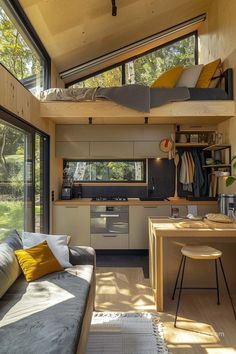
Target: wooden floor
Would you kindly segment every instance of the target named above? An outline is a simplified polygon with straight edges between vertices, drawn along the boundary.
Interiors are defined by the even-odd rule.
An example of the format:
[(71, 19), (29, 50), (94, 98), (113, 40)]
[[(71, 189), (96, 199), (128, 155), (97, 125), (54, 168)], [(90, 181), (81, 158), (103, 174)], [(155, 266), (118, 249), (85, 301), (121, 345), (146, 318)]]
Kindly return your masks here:
[[(184, 294), (182, 298), (182, 305), (180, 309), (180, 320), (178, 323), (178, 329), (173, 328), (173, 321), (175, 310), (176, 302), (171, 300), (167, 301), (167, 312), (160, 314), (161, 319), (164, 324), (165, 338), (170, 351), (174, 354), (180, 353), (187, 354), (194, 353), (217, 354), (227, 354), (236, 353), (236, 323), (227, 297), (223, 297), (220, 307), (216, 305), (216, 295), (203, 293), (205, 294), (195, 295)], [(120, 311), (124, 312), (145, 311), (155, 311), (154, 301), (148, 278), (144, 279), (142, 268), (115, 268), (106, 267), (97, 269), (96, 311)]]

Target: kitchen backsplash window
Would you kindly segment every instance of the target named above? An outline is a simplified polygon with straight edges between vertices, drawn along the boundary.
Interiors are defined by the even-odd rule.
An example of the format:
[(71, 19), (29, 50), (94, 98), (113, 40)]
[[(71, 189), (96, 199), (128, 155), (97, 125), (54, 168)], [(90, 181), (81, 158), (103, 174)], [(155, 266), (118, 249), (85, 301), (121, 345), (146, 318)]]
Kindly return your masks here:
[(70, 180), (74, 182), (87, 182), (126, 183), (139, 183), (146, 182), (146, 159), (140, 160), (64, 160), (63, 164), (64, 171), (64, 175), (67, 175)]

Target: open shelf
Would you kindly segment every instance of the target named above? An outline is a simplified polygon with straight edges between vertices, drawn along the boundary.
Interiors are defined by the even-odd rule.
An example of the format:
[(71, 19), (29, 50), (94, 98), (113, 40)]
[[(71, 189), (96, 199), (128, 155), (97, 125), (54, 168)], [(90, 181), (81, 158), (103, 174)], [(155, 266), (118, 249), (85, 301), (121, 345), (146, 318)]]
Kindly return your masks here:
[(179, 134), (195, 134), (200, 133), (198, 134), (207, 133), (215, 133), (216, 130), (212, 130), (212, 129), (210, 130), (202, 128), (203, 129), (196, 129), (192, 128), (194, 129), (188, 129), (176, 130), (176, 132), (174, 133)]
[(213, 164), (211, 165), (203, 165), (203, 168), (231, 168), (231, 164)]
[(215, 145), (206, 146), (208, 147), (204, 148), (204, 150), (209, 151), (216, 151), (220, 150), (229, 149), (231, 148), (231, 145), (227, 144), (213, 144)]
[(185, 148), (188, 147), (207, 147), (210, 145), (207, 143), (175, 143), (176, 148), (179, 147)]

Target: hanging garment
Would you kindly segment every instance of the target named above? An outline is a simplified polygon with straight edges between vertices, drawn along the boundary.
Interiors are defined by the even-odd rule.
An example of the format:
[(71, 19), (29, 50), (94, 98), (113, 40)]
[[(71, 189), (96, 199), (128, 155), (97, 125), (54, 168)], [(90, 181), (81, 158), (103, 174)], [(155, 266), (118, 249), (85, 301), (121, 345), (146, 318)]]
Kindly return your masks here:
[(192, 186), (194, 179), (194, 175), (195, 165), (192, 156), (190, 152), (184, 152), (181, 157), (180, 179), (180, 181), (183, 185), (183, 190), (187, 191), (192, 192), (193, 188)]
[[(204, 180), (204, 182), (200, 190), (201, 197), (202, 196), (208, 196), (209, 192), (209, 191), (208, 174), (207, 169), (202, 167), (202, 172)], [(203, 151), (200, 151), (199, 154), (201, 165), (201, 166), (205, 165), (205, 156)]]
[(207, 183), (207, 181), (205, 181), (205, 178), (202, 166), (202, 162), (200, 154), (195, 149), (192, 153), (193, 161), (194, 159), (195, 171), (193, 181), (193, 193), (195, 197), (199, 197), (203, 194), (201, 194), (201, 190), (203, 189), (205, 183)]
[(188, 166), (188, 178), (189, 176), (188, 181), (187, 190), (192, 193), (193, 189), (194, 173), (195, 167), (191, 152), (187, 152), (187, 156)]
[(186, 186), (188, 182), (188, 168), (187, 161), (186, 152), (184, 152), (181, 157), (181, 163), (180, 174), (179, 179), (181, 184), (182, 183), (183, 185), (183, 190), (186, 190)]

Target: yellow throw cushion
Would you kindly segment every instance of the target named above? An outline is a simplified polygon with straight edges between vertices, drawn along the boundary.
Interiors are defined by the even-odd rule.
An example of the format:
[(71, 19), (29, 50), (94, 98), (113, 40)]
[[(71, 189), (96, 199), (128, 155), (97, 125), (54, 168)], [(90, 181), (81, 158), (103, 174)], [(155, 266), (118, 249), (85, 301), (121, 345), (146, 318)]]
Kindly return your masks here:
[(57, 260), (48, 246), (47, 242), (45, 241), (31, 248), (26, 249), (22, 249), (15, 251), (15, 254), (21, 267), (25, 277), (28, 282), (35, 280), (45, 275), (53, 272), (62, 271), (63, 269)]
[(174, 88), (181, 75), (184, 69), (184, 67), (182, 66), (178, 66), (171, 69), (170, 69), (159, 76), (156, 81), (152, 84), (151, 88)]
[(209, 63), (204, 66), (201, 72), (198, 80), (196, 86), (198, 88), (207, 88), (210, 86), (211, 80), (213, 76), (221, 62), (221, 59), (218, 59), (214, 61)]

